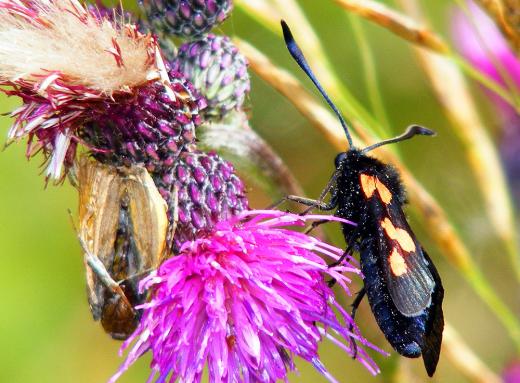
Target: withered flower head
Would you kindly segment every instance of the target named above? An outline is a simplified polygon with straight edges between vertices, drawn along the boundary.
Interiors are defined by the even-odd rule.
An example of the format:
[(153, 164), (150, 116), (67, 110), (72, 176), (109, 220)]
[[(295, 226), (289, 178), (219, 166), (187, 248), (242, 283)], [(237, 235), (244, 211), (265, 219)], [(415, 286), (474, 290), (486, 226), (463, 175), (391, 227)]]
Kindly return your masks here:
[[(151, 36), (140, 33), (136, 26), (125, 22), (124, 18), (107, 18), (73, 0), (28, 1), (0, 0), (0, 84), (5, 86), (4, 93), (22, 98), (23, 105), (11, 113), (15, 121), (9, 132), (9, 142), (29, 136), (28, 157), (41, 150), (49, 159), (46, 175), (57, 180), (72, 163), (78, 142), (84, 140), (91, 150), (110, 162), (112, 152), (120, 151), (118, 158), (129, 158), (132, 163), (140, 162), (152, 167), (157, 158), (176, 154), (179, 147), (192, 141), (194, 125), (198, 122), (198, 101), (186, 81), (175, 75), (170, 80), (155, 39)], [(159, 143), (165, 145), (161, 152)]]

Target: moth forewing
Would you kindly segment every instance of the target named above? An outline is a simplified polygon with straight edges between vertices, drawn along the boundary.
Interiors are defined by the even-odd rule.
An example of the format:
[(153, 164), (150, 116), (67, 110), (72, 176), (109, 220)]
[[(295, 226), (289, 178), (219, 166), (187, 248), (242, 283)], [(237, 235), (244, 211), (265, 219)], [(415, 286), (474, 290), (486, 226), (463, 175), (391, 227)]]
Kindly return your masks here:
[[(120, 200), (121, 179), (114, 169), (83, 157), (80, 161), (78, 172), (79, 206), (79, 233), (80, 239), (87, 248), (84, 251), (87, 285), (88, 300), (95, 320), (100, 320), (103, 303), (106, 283), (99, 284), (96, 279), (103, 279), (102, 273), (106, 272), (106, 264), (112, 256), (119, 218)], [(104, 271), (98, 263), (98, 267), (94, 266), (95, 259), (89, 261), (89, 257), (96, 257), (105, 268)]]
[(166, 250), (166, 240), (169, 224), (167, 213), (167, 204), (158, 191), (151, 177), (145, 168), (135, 166), (129, 169), (123, 170), (127, 173), (123, 181), (123, 187), (129, 197), (129, 207), (131, 220), (133, 224), (134, 235), (133, 236), (140, 254), (141, 254), (142, 268), (144, 270), (156, 267), (163, 258)]
[(146, 169), (138, 166), (126, 167), (108, 166), (86, 158), (81, 158), (78, 171), (79, 205), (79, 235), (85, 255), (88, 300), (95, 320), (100, 320), (105, 330), (117, 339), (124, 339), (129, 336), (137, 324), (139, 314), (132, 308), (146, 300), (146, 294), (138, 294), (138, 282), (149, 271), (157, 267), (165, 255), (166, 249), (166, 239), (168, 228), (167, 206)]

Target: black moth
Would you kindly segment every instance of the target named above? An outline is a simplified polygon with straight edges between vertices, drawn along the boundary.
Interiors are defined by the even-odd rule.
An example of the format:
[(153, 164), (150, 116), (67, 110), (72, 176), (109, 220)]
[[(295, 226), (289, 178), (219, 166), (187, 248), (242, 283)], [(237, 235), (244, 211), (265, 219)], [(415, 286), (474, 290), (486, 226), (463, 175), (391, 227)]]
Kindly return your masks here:
[[(292, 196), (287, 198), (324, 210), (336, 210), (335, 215), (357, 223), (355, 227), (347, 224), (341, 225), (348, 246), (345, 256), (352, 250), (359, 251), (361, 267), (364, 277), (364, 286), (353, 303), (353, 314), (366, 293), (378, 325), (393, 348), (402, 356), (414, 358), (422, 355), (428, 376), (433, 376), (439, 359), (444, 323), (442, 304), (444, 292), (438, 272), (412, 231), (402, 210), (405, 200), (404, 188), (395, 169), (391, 166), (367, 155), (369, 151), (383, 145), (408, 139), (416, 135), (434, 135), (431, 130), (415, 125), (399, 136), (362, 149), (355, 148), (344, 119), (317, 80), (296, 43), (286, 23), (282, 21), (283, 34), (288, 49), (294, 59), (314, 83), (327, 102), (338, 116), (345, 131), (350, 149), (337, 155), (335, 161), (336, 171), (318, 201)], [(331, 197), (328, 203), (321, 201), (329, 192)]]

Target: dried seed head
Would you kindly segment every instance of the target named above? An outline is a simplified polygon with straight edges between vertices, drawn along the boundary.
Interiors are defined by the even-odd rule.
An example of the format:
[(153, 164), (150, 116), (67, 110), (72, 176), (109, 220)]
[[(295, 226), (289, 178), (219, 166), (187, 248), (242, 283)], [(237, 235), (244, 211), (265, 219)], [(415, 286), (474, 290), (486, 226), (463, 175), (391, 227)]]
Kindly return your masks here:
[(250, 89), (250, 81), (247, 69), (248, 64), (246, 59), (238, 50), (228, 37), (211, 34), (200, 40), (184, 44), (180, 47), (177, 55), (171, 64), (173, 70), (181, 72), (207, 100), (208, 106), (203, 113), (206, 117), (220, 119), (231, 110), (240, 108), (243, 104), (246, 96)]
[[(125, 24), (123, 19), (106, 18), (97, 11), (85, 8), (77, 1), (53, 0), (21, 3), (15, 0), (2, 0), (0, 4), (0, 84), (9, 87), (5, 92), (22, 98), (24, 105), (12, 112), (15, 121), (9, 133), (9, 140), (15, 140), (29, 135), (28, 156), (42, 149), (50, 159), (46, 174), (56, 179), (62, 175), (63, 165), (68, 168), (74, 159), (79, 127), (92, 119), (96, 122), (101, 120), (104, 112), (108, 111), (104, 118), (114, 118), (110, 111), (114, 105), (131, 104), (141, 88), (162, 86), (161, 91), (155, 90), (163, 98), (169, 97), (168, 107), (179, 111), (194, 124), (197, 119), (197, 99), (190, 93), (188, 84), (181, 84), (181, 90), (171, 84), (155, 39), (150, 35), (141, 34), (135, 25)], [(145, 146), (143, 150), (153, 152)]]

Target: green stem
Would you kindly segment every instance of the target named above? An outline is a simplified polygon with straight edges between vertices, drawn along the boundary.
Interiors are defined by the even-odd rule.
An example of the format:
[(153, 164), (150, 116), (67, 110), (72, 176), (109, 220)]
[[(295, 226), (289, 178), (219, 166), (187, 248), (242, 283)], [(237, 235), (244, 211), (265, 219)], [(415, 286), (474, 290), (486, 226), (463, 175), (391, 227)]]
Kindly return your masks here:
[[(363, 64), (363, 68), (367, 91), (373, 112), (377, 120), (381, 122), (383, 126), (390, 127), (389, 121), (379, 89), (377, 74), (373, 52), (367, 39), (361, 22), (359, 18), (349, 13), (347, 16), (352, 26), (354, 37), (359, 47)], [(387, 132), (384, 131), (378, 131), (377, 133), (382, 136)]]
[(457, 53), (453, 52), (449, 52), (449, 57), (458, 65), (459, 65), (466, 74), (485, 87), (498, 95), (519, 113), (520, 113), (520, 103), (517, 98), (511, 96), (507, 89), (506, 89), (497, 82), (481, 72), (472, 65), (466, 60)]
[(495, 314), (496, 316), (507, 330), (511, 337), (519, 354), (520, 354), (520, 324), (517, 316), (512, 313), (509, 308), (497, 295), (485, 277), (472, 261), (463, 271), (464, 276), (479, 296)]

